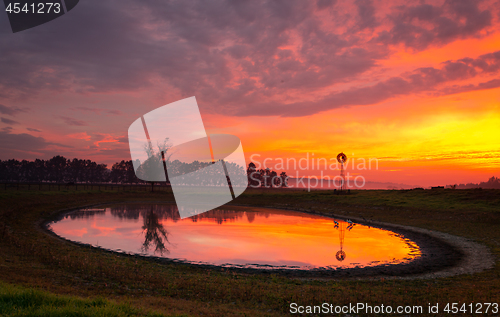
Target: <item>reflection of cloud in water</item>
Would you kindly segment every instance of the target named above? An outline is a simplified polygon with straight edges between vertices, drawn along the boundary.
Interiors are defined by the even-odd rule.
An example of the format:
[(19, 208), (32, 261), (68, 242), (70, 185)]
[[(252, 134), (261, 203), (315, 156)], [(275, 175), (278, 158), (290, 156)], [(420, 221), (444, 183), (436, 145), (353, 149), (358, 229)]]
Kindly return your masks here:
[(234, 258), (223, 258), (225, 259), (220, 259), (220, 261), (230, 263), (246, 263), (244, 264), (239, 264), (242, 265), (247, 265), (252, 266), (256, 264), (260, 266), (265, 266), (267, 265), (279, 267), (277, 266), (296, 266), (303, 267), (312, 266), (312, 264), (308, 262), (295, 261), (291, 260), (279, 260), (275, 261), (267, 260), (261, 260), (249, 261), (248, 259)]
[(101, 229), (97, 228), (91, 228), (88, 230), (89, 234), (94, 235), (101, 235), (103, 231)]
[[(161, 220), (171, 221), (175, 223), (183, 220), (180, 217), (179, 212), (176, 205), (172, 204), (131, 204), (129, 205), (122, 205), (110, 206), (106, 208), (87, 209), (76, 211), (67, 215), (71, 219), (90, 219), (96, 215), (104, 215), (107, 210), (115, 217), (119, 219), (135, 220), (139, 221), (140, 219), (145, 217), (152, 212)], [(230, 223), (244, 220), (248, 223), (252, 223), (258, 217), (263, 217), (267, 219), (274, 213), (266, 211), (248, 211), (221, 209), (215, 209), (187, 218), (193, 222), (206, 221), (215, 222), (219, 224)], [(304, 219), (311, 216), (304, 215)]]
[(138, 231), (136, 230), (138, 229), (129, 227), (126, 227), (122, 228), (116, 228), (115, 231), (119, 233), (133, 233), (134, 231)]
[(104, 215), (107, 209), (103, 208), (88, 208), (86, 209), (78, 210), (65, 215), (65, 218), (76, 219), (87, 219), (91, 218), (96, 215)]
[[(175, 223), (181, 221), (180, 215), (176, 205), (156, 204), (146, 205), (141, 205), (113, 206), (108, 208), (113, 216), (123, 219), (138, 219), (141, 217), (145, 217), (151, 211), (157, 215), (159, 219), (171, 221)], [(256, 217), (263, 217), (267, 218), (273, 213), (265, 211), (246, 211), (222, 209), (215, 209), (210, 211), (187, 218), (193, 222), (206, 221), (216, 222), (216, 223), (221, 224), (228, 222), (240, 221), (244, 218), (248, 223), (252, 223)]]
[(87, 228), (83, 228), (81, 229), (75, 229), (71, 230), (71, 232), (73, 235), (81, 237), (88, 233), (88, 232)]
[[(255, 208), (249, 211), (244, 208), (232, 207), (239, 210), (218, 209), (181, 220), (175, 204), (140, 204), (108, 205), (103, 209), (77, 211), (74, 215), (65, 217), (53, 224), (54, 232), (73, 240), (93, 244), (116, 250), (153, 255), (167, 254), (171, 258), (222, 265), (229, 263), (245, 267), (304, 268), (315, 267), (338, 266), (339, 262), (334, 258), (339, 245), (339, 236), (332, 219), (289, 211)], [(348, 266), (371, 265), (376, 261), (383, 263), (402, 261), (415, 256), (404, 240), (388, 231), (356, 225), (356, 230), (349, 231), (348, 244), (344, 246), (345, 252), (349, 254)], [(89, 233), (83, 234), (82, 228), (87, 229)]]

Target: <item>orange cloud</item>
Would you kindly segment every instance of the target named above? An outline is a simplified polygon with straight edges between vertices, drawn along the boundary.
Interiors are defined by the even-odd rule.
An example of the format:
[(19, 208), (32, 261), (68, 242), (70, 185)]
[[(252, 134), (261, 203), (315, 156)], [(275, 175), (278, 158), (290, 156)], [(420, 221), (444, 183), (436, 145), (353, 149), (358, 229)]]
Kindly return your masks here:
[(85, 140), (85, 141), (89, 141), (91, 140), (91, 136), (86, 133), (88, 132), (82, 132), (80, 133), (76, 133), (67, 135), (69, 138)]

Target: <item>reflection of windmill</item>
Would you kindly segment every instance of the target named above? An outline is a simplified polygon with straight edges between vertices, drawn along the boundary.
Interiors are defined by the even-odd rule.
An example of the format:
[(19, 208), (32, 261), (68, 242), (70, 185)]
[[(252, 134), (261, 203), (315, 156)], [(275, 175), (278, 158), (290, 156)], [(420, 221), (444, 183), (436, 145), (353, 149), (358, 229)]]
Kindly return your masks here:
[(346, 259), (346, 254), (343, 250), (344, 238), (346, 229), (349, 231), (356, 225), (352, 222), (353, 221), (347, 220), (348, 226), (346, 227), (346, 222), (342, 221), (340, 223), (335, 220), (334, 219), (335, 229), (339, 230), (340, 249), (336, 254), (336, 258), (338, 261), (342, 261)]
[(346, 189), (345, 188), (345, 179), (344, 168), (344, 164), (347, 160), (347, 156), (342, 152), (337, 155), (337, 161), (341, 164), (340, 177), (341, 177), (340, 184), (340, 190)]
[(165, 246), (165, 242), (168, 243), (168, 232), (159, 221), (159, 217), (153, 210), (153, 206), (151, 206), (151, 210), (146, 214), (144, 216), (144, 224), (142, 228), (145, 233), (145, 240), (143, 244), (142, 251), (147, 252), (152, 242), (155, 246), (155, 252), (158, 252), (163, 255), (164, 252), (169, 253), (169, 250)]

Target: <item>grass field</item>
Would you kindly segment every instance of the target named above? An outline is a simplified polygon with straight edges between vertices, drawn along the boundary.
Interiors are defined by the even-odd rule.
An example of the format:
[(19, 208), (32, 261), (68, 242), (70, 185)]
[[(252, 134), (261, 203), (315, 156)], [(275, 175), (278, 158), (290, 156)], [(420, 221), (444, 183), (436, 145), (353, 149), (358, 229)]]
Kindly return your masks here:
[[(139, 316), (151, 314), (198, 316), (280, 316), (289, 313), (292, 301), (301, 305), (320, 305), (325, 302), (337, 305), (361, 303), (396, 306), (419, 305), (427, 309), (429, 303), (443, 307), (448, 303), (464, 304), (490, 302), (500, 303), (500, 266), (482, 273), (430, 280), (413, 280), (409, 281), (377, 279), (363, 280), (296, 280), (273, 274), (249, 275), (177, 264), (160, 264), (142, 259), (121, 256), (71, 244), (47, 234), (38, 226), (45, 219), (49, 219), (56, 211), (95, 203), (126, 201), (173, 201), (173, 195), (167, 191), (156, 192), (134, 191), (63, 190), (58, 191), (19, 190), (12, 188), (0, 192), (0, 315), (15, 316), (95, 316)], [(500, 190), (353, 191), (351, 195), (334, 195), (329, 191), (271, 190), (249, 190), (232, 202), (237, 204), (310, 210), (427, 228), (470, 238), (489, 247), (497, 258), (500, 254)]]
[(4, 283), (0, 283), (0, 316), (45, 316), (49, 317), (66, 316), (90, 316), (88, 317), (103, 316), (121, 317), (130, 316), (161, 316), (163, 315), (152, 313), (147, 313), (140, 309), (123, 304), (118, 305), (110, 302), (102, 298), (89, 299), (85, 299), (64, 295), (56, 295), (43, 291), (13, 286)]

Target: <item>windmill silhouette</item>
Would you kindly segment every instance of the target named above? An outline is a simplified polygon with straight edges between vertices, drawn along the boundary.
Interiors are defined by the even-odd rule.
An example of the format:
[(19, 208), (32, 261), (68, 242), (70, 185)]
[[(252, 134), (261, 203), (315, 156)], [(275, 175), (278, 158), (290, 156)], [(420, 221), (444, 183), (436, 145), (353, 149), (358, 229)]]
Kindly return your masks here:
[(342, 152), (337, 155), (337, 160), (341, 165), (340, 174), (341, 180), (340, 189), (341, 191), (345, 189), (345, 179), (344, 164), (347, 160), (347, 156)]

